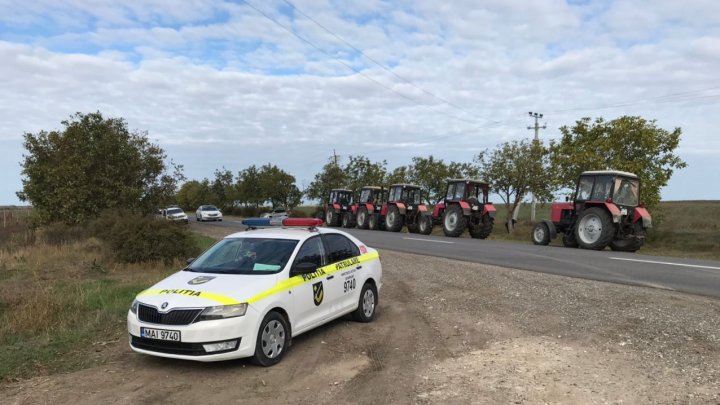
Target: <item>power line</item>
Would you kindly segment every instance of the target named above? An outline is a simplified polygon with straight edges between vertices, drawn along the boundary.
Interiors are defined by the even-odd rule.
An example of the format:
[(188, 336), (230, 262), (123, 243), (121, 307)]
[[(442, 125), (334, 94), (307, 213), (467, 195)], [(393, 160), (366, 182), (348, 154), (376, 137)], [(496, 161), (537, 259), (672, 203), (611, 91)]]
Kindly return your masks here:
[(706, 94), (702, 95), (697, 93), (701, 93), (710, 91), (720, 89), (720, 85), (716, 87), (668, 94), (660, 96), (619, 103), (589, 107), (577, 107), (552, 111), (554, 113), (558, 113), (574, 111), (579, 111), (601, 109), (607, 109), (618, 108), (636, 105), (662, 103), (680, 102), (697, 100), (718, 97), (720, 97), (720, 94)]
[(398, 74), (390, 68), (368, 55), (363, 51), (346, 40), (319, 22), (309, 15), (298, 8), (298, 7), (288, 0), (282, 0), (297, 12), (308, 19), (328, 33), (343, 43), (381, 68), (397, 78), (426, 94), (436, 99), (461, 111), (470, 114), (470, 113), (460, 106), (421, 87), (415, 84), (408, 79)]
[(384, 88), (409, 101), (420, 107), (424, 108), (435, 113), (439, 113), (454, 119), (475, 125), (478, 122), (468, 120), (433, 108), (429, 106), (420, 103), (415, 99), (399, 92), (386, 85), (366, 74), (342, 60), (332, 55), (309, 40), (301, 36), (266, 13), (247, 0), (240, 0), (272, 22), (285, 30), (297, 38), (304, 42), (338, 62), (354, 72), (373, 82), (377, 85)]

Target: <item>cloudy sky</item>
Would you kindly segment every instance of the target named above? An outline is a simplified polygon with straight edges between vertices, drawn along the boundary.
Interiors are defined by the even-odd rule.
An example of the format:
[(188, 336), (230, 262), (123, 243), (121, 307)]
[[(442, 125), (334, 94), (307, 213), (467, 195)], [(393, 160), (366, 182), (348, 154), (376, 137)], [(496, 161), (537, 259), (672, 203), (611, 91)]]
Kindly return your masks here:
[(19, 203), (14, 193), (21, 188), (22, 133), (61, 128), (60, 122), (75, 112), (101, 111), (105, 116), (124, 117), (132, 129), (144, 130), (177, 162), (184, 165), (189, 178), (211, 177), (214, 169), (224, 167), (236, 172), (252, 164), (274, 163), (297, 176), (299, 187), (307, 185), (335, 149), (344, 161), (348, 155), (363, 154), (374, 160), (387, 160), (390, 168), (408, 163), (412, 156), (432, 154), (445, 160), (470, 161), (480, 151), (508, 140), (531, 137), (529, 111), (543, 112), (548, 128), (540, 133), (543, 140), (559, 137), (558, 128), (584, 116), (612, 118), (627, 114), (653, 118), (664, 128), (683, 127), (683, 137), (678, 152), (690, 166), (676, 174), (663, 192), (663, 199), (720, 199), (720, 135), (720, 2), (716, 0), (595, 1), (589, 0), (384, 1), (268, 0), (227, 1), (221, 0), (140, 0), (121, 2), (113, 0), (0, 0), (0, 205)]

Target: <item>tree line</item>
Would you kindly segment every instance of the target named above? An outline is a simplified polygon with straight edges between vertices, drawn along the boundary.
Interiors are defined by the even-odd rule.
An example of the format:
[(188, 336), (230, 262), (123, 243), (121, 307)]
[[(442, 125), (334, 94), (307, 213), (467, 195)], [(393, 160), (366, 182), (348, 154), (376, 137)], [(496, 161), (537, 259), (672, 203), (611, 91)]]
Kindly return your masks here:
[(24, 134), (26, 154), (22, 163), (23, 189), (16, 194), (21, 200), (31, 202), (41, 224), (55, 221), (81, 223), (107, 209), (119, 208), (148, 213), (162, 206), (174, 203), (193, 209), (202, 204), (213, 204), (226, 210), (240, 206), (259, 208), (265, 206), (292, 208), (302, 204), (302, 197), (323, 202), (332, 188), (346, 188), (358, 193), (362, 186), (413, 183), (422, 187), (427, 203), (434, 204), (443, 198), (447, 178), (479, 178), (489, 183), (491, 192), (500, 196), (509, 216), (530, 192), (541, 202), (549, 201), (559, 191), (572, 189), (582, 171), (612, 169), (633, 172), (642, 179), (641, 200), (652, 209), (660, 200), (660, 191), (668, 182), (674, 172), (687, 164), (675, 154), (682, 132), (678, 127), (671, 131), (658, 127), (655, 121), (636, 116), (625, 116), (611, 120), (582, 118), (570, 126), (560, 126), (560, 138), (546, 144), (525, 140), (509, 141), (479, 152), (471, 162), (444, 161), (433, 156), (414, 156), (408, 164), (389, 169), (386, 161), (374, 161), (363, 155), (349, 156), (345, 164), (331, 157), (304, 190), (299, 190), (294, 176), (275, 165), (251, 166), (235, 174), (224, 168), (215, 170), (213, 179), (185, 181), (181, 164), (167, 163), (163, 149), (149, 141), (145, 132), (129, 131), (123, 118), (105, 118), (98, 112), (87, 114), (78, 113), (62, 123), (64, 130)]

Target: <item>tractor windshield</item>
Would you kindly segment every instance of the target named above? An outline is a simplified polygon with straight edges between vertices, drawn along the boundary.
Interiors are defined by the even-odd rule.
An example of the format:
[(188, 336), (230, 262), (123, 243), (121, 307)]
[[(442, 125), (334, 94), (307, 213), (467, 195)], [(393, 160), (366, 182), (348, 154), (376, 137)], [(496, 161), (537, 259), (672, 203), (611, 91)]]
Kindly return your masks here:
[(638, 206), (639, 182), (637, 179), (621, 178), (615, 178), (615, 186), (613, 196), (614, 202), (619, 205), (630, 206)]
[(403, 191), (403, 196), (402, 194), (403, 201), (409, 204), (420, 204), (421, 202), (421, 190), (413, 188), (408, 188)]
[(368, 202), (372, 202), (372, 190), (370, 189), (365, 189), (361, 191), (359, 202), (362, 203)]

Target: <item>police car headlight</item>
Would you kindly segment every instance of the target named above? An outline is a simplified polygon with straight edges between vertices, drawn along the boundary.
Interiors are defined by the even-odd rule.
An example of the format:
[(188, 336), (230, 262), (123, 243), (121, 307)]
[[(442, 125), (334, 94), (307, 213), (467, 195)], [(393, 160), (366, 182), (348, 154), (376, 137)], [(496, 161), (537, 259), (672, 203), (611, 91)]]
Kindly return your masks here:
[(138, 307), (139, 303), (137, 300), (134, 300), (131, 305), (130, 310), (131, 313), (136, 314), (137, 314)]
[(204, 309), (197, 319), (197, 321), (223, 319), (244, 316), (246, 312), (247, 308), (247, 303), (238, 304), (221, 306), (208, 307)]

